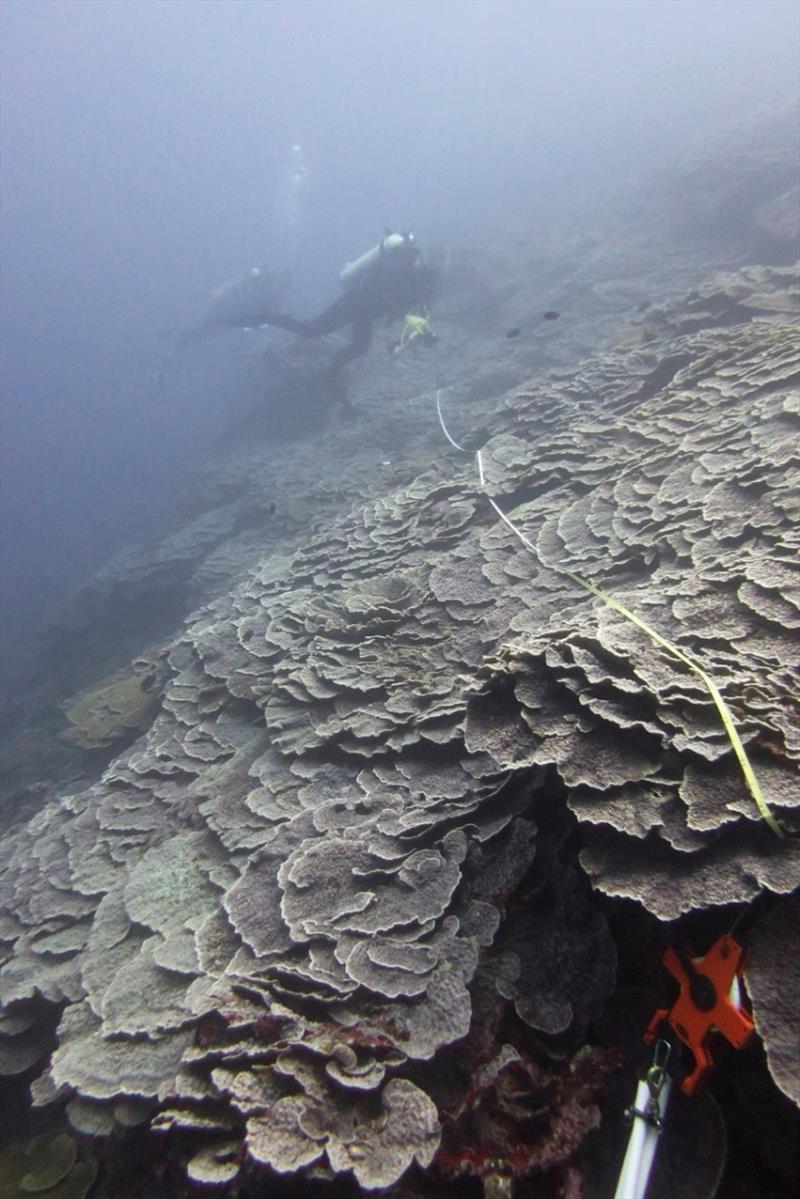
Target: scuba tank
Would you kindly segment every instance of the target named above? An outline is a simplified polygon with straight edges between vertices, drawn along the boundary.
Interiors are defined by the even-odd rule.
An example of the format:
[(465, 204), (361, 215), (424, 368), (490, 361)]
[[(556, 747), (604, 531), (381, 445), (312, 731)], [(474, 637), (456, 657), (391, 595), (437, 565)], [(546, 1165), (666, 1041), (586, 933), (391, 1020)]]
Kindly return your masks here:
[(353, 262), (347, 264), (340, 273), (339, 280), (343, 290), (350, 291), (361, 286), (369, 274), (377, 270), (385, 256), (392, 257), (400, 250), (417, 249), (413, 233), (406, 234), (388, 234), (376, 245)]

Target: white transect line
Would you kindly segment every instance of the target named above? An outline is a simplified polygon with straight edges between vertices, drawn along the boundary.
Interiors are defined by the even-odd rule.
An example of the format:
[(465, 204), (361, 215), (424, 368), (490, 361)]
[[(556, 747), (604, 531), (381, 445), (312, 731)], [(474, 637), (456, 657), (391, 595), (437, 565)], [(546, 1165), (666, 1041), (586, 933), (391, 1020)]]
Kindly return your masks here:
[[(743, 775), (748, 790), (763, 820), (779, 839), (784, 839), (785, 833), (767, 803), (727, 705), (716, 683), (697, 661), (690, 657), (615, 598), (564, 567), (548, 564), (534, 544), (517, 527), (495, 502), (486, 489), (481, 452), (477, 450), (476, 457), (482, 491), (497, 514), (526, 547), (532, 552), (543, 568), (560, 573), (622, 615), (648, 636), (653, 643), (661, 647), (691, 670), (705, 685), (715, 705)], [(444, 423), (440, 402), (440, 388), (436, 395), (437, 410), (441, 427), (449, 442), (460, 452), (468, 452), (451, 437)]]
[(441, 387), (436, 391), (436, 404), (439, 421), (443, 432), (449, 443), (455, 448), (461, 452), (468, 452), (465, 448), (459, 445), (450, 435), (445, 425), (442, 413), (440, 401)]
[[(537, 548), (500, 508), (486, 490), (486, 484), (481, 452), (479, 449), (475, 454), (478, 468), (480, 485), (489, 503), (499, 517), (535, 556), (542, 566), (546, 569), (558, 570), (559, 568), (549, 567), (542, 559)], [(455, 448), (462, 452), (468, 452), (451, 438), (444, 424), (439, 403), (439, 394), (437, 391), (437, 407), (441, 425), (446, 437)]]
[[(485, 478), (480, 449), (476, 454), (477, 462), (479, 473), (480, 486), (485, 489)], [(491, 498), (487, 496), (495, 509), (501, 516), (500, 510)], [(506, 522), (512, 527), (510, 521)]]
[[(486, 490), (486, 483), (481, 451), (477, 450), (475, 455), (478, 468), (480, 485), (489, 503), (500, 518), (533, 554), (545, 569), (560, 570), (548, 566), (542, 559), (537, 548), (521, 531), (500, 508)], [(436, 394), (436, 404), (439, 421), (443, 432), (449, 443), (460, 452), (467, 453), (470, 452), (455, 441), (450, 434), (444, 422), (440, 401), (441, 387)], [(565, 571), (561, 573), (569, 573)]]

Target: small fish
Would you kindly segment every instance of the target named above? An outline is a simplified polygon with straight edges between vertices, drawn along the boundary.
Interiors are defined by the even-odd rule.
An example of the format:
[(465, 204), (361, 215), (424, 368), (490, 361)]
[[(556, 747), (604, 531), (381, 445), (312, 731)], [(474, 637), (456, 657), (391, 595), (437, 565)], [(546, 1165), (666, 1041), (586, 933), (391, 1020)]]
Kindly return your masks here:
[(505, 337), (508, 339), (513, 339), (519, 336), (522, 331), (521, 327), (514, 327), (506, 332)]
[(543, 313), (543, 319), (545, 320), (552, 321), (558, 319), (560, 315), (560, 312), (553, 310), (548, 310)]

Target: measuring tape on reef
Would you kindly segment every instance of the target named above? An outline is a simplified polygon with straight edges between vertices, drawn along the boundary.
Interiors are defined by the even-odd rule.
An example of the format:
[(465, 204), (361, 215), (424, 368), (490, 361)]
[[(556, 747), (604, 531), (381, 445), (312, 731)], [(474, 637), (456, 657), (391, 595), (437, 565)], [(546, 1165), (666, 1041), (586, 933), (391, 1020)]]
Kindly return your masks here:
[[(780, 824), (769, 807), (728, 708), (715, 682), (699, 664), (612, 596), (563, 567), (546, 562), (538, 549), (502, 510), (488, 492), (483, 466), (481, 450), (475, 452), (480, 487), (494, 511), (545, 569), (561, 574), (623, 616), (643, 632), (655, 643), (697, 675), (707, 688), (716, 707), (750, 793), (762, 818), (774, 834), (782, 840), (784, 833)], [(436, 393), (436, 408), (442, 430), (449, 443), (462, 454), (470, 452), (456, 442), (447, 430), (442, 413), (440, 387)]]

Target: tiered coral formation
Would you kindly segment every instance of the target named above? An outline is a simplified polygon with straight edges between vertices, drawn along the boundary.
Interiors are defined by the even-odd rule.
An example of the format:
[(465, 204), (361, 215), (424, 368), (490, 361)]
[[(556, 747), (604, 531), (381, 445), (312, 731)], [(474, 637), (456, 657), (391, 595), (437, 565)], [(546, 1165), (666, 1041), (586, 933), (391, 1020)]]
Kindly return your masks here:
[[(298, 536), (291, 552), (257, 555), (234, 588), (197, 610), (165, 650), (170, 673), (148, 730), (107, 765), (99, 781), (47, 805), (4, 844), (1, 1062), (9, 1074), (42, 1065), (31, 1092), (39, 1107), (63, 1101), (75, 1129), (103, 1134), (149, 1117), (153, 1131), (177, 1131), (192, 1180), (227, 1185), (243, 1167), (325, 1178), (348, 1172), (364, 1188), (390, 1187), (415, 1163), (447, 1175), (470, 1171), (501, 1193), (499, 1179), (568, 1165), (599, 1116), (601, 1081), (614, 1065), (607, 1050), (585, 1046), (587, 1028), (614, 990), (616, 951), (602, 896), (626, 897), (660, 919), (795, 889), (800, 878), (797, 836), (776, 837), (758, 815), (708, 692), (691, 672), (563, 574), (565, 568), (611, 593), (708, 670), (730, 706), (771, 809), (789, 831), (800, 828), (797, 764), (798, 501), (796, 271), (751, 267), (634, 319), (621, 347), (507, 393), (488, 431), (482, 453), (488, 491), (537, 547), (529, 554), (486, 502), (471, 459), (447, 448), (434, 463)], [(753, 958), (752, 1000), (777, 1086), (798, 1097), (789, 1045), (792, 1008), (774, 995), (781, 950), (798, 930), (778, 906)], [(493, 1151), (479, 1154), (462, 1132), (477, 1119)]]

